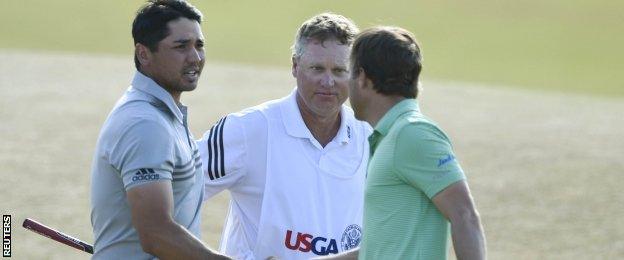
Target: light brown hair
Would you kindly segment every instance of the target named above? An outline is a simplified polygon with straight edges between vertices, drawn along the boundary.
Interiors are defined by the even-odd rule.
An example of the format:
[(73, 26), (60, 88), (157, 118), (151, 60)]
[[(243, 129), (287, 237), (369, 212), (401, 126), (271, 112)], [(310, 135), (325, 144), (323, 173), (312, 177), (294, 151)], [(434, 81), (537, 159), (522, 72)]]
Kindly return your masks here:
[(322, 43), (327, 40), (337, 40), (340, 44), (351, 45), (353, 42), (355, 37), (359, 30), (355, 24), (349, 19), (341, 15), (330, 13), (321, 13), (309, 19), (302, 24), (295, 37), (295, 41), (292, 47), (291, 46), (293, 58), (298, 58), (303, 54), (305, 46), (310, 40), (320, 41)]

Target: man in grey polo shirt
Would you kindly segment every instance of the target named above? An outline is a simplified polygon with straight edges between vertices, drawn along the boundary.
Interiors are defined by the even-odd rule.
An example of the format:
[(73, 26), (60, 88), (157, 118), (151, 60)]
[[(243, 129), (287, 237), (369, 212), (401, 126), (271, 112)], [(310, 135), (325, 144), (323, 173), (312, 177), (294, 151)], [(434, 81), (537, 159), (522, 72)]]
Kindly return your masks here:
[(200, 211), (203, 198), (203, 177), (198, 151), (188, 129), (186, 107), (180, 103), (181, 92), (195, 90), (204, 62), (204, 38), (200, 29), (201, 13), (191, 5), (182, 0), (153, 0), (139, 10), (133, 24), (132, 32), (135, 44), (135, 63), (137, 71), (130, 87), (117, 103), (102, 128), (93, 161), (91, 184), (91, 218), (95, 239), (94, 259), (186, 259), (227, 258), (211, 250), (198, 239), (200, 232)]

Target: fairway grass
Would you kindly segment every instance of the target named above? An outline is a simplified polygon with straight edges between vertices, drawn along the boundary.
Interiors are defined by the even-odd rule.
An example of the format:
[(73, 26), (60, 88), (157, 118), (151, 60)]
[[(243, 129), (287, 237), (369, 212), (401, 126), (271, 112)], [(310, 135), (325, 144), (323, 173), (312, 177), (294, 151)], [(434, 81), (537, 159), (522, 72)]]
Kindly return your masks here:
[[(323, 11), (333, 11), (351, 17), (363, 28), (379, 24), (399, 25), (413, 31), (423, 46), (425, 61), (424, 75), (429, 78), (486, 83), (490, 86), (513, 86), (522, 88), (618, 97), (624, 96), (624, 51), (620, 50), (624, 43), (624, 1), (541, 0), (463, 1), (436, 0), (414, 1), (291, 1), (280, 0), (267, 3), (263, 1), (193, 1), (205, 15), (203, 27), (207, 42), (207, 54), (210, 60), (263, 65), (288, 66), (290, 61), (289, 50), (296, 29), (304, 19)], [(23, 0), (19, 1), (3, 1), (0, 7), (0, 48), (52, 50), (105, 53), (129, 54), (133, 51), (130, 30), (134, 13), (140, 5), (140, 1), (87, 1), (71, 0), (59, 1)]]
[[(624, 104), (621, 100), (465, 84), (458, 82), (441, 82), (425, 81), (420, 100), (423, 112), (435, 120), (448, 134), (468, 179), (484, 225), (490, 259), (624, 259), (624, 229), (621, 184), (624, 148)], [(20, 228), (22, 219), (29, 217), (88, 242), (93, 242), (90, 223), (89, 186), (92, 155), (99, 130), (108, 113), (131, 81), (133, 66), (131, 57), (6, 51), (0, 50), (0, 133), (0, 180), (0, 212), (13, 215), (13, 258), (18, 259), (85, 259), (89, 255)], [(288, 94), (295, 84), (288, 69), (208, 62), (197, 90), (183, 95), (182, 100), (188, 106), (192, 133), (198, 138), (225, 114)], [(202, 218), (202, 239), (213, 247), (217, 247), (228, 204), (228, 194), (223, 193), (205, 203)]]

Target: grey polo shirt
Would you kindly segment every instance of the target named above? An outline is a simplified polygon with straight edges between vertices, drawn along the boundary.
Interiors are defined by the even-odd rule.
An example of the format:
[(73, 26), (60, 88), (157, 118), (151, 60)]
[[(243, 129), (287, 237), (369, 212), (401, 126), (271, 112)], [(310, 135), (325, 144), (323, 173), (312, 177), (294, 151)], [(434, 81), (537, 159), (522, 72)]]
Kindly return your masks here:
[(203, 197), (203, 175), (201, 171), (201, 162), (197, 148), (192, 136), (188, 130), (186, 107), (176, 104), (170, 94), (151, 79), (137, 71), (132, 84), (117, 103), (105, 122), (100, 134), (93, 160), (91, 178), (91, 218), (95, 239), (93, 259), (153, 259), (153, 256), (143, 252), (137, 233), (132, 224), (130, 207), (127, 200), (126, 191), (140, 185), (158, 181), (166, 181), (172, 184), (174, 203), (174, 218), (176, 222), (186, 228), (198, 238), (200, 234), (200, 214)]

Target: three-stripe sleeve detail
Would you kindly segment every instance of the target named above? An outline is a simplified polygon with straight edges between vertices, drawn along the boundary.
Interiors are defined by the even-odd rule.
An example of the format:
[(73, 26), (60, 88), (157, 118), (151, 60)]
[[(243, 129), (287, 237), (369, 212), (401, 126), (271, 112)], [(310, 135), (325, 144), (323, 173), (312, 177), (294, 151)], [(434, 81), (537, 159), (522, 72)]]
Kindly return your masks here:
[(224, 159), (224, 153), (223, 134), (223, 130), (225, 122), (225, 117), (224, 116), (222, 124), (220, 125), (219, 138), (220, 142), (219, 140), (220, 157), (220, 161), (221, 177), (225, 176)]
[(207, 143), (208, 159), (208, 163), (207, 167), (210, 180), (218, 179), (219, 178), (225, 176), (224, 159), (223, 129), (227, 117), (223, 117), (211, 128), (208, 139)]
[(201, 169), (202, 164), (199, 152), (196, 148), (190, 160), (185, 164), (173, 167), (172, 177), (172, 181), (182, 181), (194, 177), (197, 169)]

